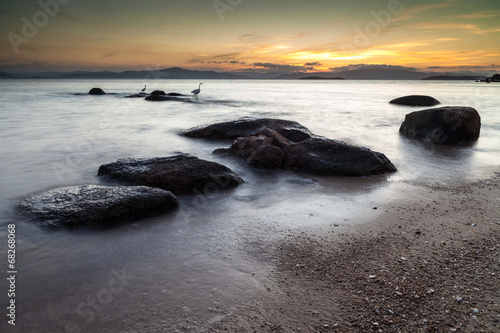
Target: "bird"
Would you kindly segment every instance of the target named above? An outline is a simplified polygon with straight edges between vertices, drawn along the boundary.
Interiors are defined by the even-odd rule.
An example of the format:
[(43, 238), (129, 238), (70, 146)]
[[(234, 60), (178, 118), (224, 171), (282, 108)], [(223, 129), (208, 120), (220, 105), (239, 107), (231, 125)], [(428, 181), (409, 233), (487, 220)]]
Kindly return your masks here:
[(201, 84), (202, 84), (204, 83), (200, 83), (199, 86), (199, 88), (192, 91), (191, 93), (195, 94), (197, 96), (200, 92)]
[(141, 93), (145, 92), (146, 88), (146, 84), (143, 89), (142, 88)]

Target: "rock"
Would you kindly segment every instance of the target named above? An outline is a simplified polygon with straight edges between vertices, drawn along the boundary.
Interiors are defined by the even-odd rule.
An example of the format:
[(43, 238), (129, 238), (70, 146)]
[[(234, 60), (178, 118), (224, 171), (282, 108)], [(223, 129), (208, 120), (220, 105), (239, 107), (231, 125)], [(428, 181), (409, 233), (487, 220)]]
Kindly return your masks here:
[(480, 81), (483, 82), (488, 82), (486, 83), (495, 82), (500, 82), (500, 74), (494, 74), (494, 75), (483, 80)]
[(127, 98), (143, 98), (149, 95), (145, 94), (147, 93), (137, 93), (139, 94), (134, 94), (126, 96), (124, 97)]
[(396, 104), (410, 106), (433, 106), (439, 104), (440, 104), (440, 102), (434, 98), (429, 96), (419, 95), (409, 95), (411, 96), (406, 96), (394, 99), (389, 102), (392, 104)]
[(481, 125), (481, 119), (476, 109), (469, 107), (451, 106), (418, 111), (407, 114), (404, 121), (401, 125), (399, 132), (408, 137), (416, 139), (427, 143), (442, 144), (456, 144), (474, 141), (479, 137)]
[(178, 207), (180, 203), (172, 193), (161, 189), (143, 186), (121, 186), (117, 187), (90, 185), (82, 185), (57, 188), (29, 198), (19, 203), (18, 207), (21, 213), (38, 221), (42, 226), (53, 227), (65, 226), (69, 227), (96, 226), (106, 225), (114, 222), (147, 216), (154, 212), (166, 211)]
[(245, 137), (253, 134), (265, 128), (273, 129), (291, 141), (296, 142), (309, 138), (312, 134), (307, 128), (296, 122), (286, 120), (265, 118), (261, 119), (249, 118), (242, 118), (238, 120), (213, 124), (206, 126), (196, 127), (182, 132), (181, 135), (194, 138), (217, 139), (234, 139), (240, 137)]
[(180, 93), (172, 92), (167, 94), (169, 96), (188, 96)]
[(165, 95), (167, 94), (163, 91), (159, 90), (155, 90), (149, 94), (152, 96), (158, 96)]
[(187, 101), (187, 102), (191, 101), (191, 99), (185, 98), (181, 98), (172, 96), (164, 95), (150, 95), (145, 98), (145, 100), (150, 101)]
[(292, 142), (276, 131), (267, 128), (252, 135), (236, 139), (230, 148), (217, 150), (213, 153), (225, 153), (245, 158), (249, 165), (257, 167), (275, 169), (285, 169), (321, 175), (354, 176), (363, 176), (396, 171), (394, 165), (382, 154), (365, 148), (353, 146), (348, 143), (316, 137), (312, 137), (299, 142)]
[(144, 158), (140, 159), (129, 158), (121, 159), (113, 163), (102, 165), (98, 171), (98, 176), (132, 185), (143, 185), (162, 188), (171, 191), (176, 194), (197, 194), (209, 191), (222, 190), (232, 188), (237, 186), (244, 181), (235, 173), (230, 169), (220, 164), (184, 154), (180, 154), (172, 157)]
[(91, 95), (105, 95), (106, 93), (100, 88), (92, 88), (89, 92), (88, 94)]
[(293, 170), (323, 175), (350, 176), (362, 176), (386, 173), (387, 172), (395, 172), (397, 169), (384, 154), (362, 147), (353, 146), (347, 143), (333, 140), (318, 138), (314, 138), (288, 146), (284, 150), (286, 158), (284, 165), (285, 168)]

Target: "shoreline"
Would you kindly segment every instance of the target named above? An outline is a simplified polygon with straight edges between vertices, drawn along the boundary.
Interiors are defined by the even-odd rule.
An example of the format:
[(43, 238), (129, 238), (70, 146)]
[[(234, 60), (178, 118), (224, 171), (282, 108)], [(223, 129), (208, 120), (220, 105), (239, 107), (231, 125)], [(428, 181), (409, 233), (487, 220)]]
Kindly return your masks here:
[(313, 231), (296, 233), (275, 244), (272, 260), (274, 268), (270, 273), (271, 281), (266, 293), (249, 296), (252, 301), (237, 308), (224, 309), (218, 320), (201, 331), (268, 332), (495, 332), (500, 329), (499, 305), (500, 301), (500, 254), (500, 172), (490, 179), (457, 185), (401, 184), (401, 199), (374, 207), (376, 218), (367, 217), (367, 221), (319, 235)]

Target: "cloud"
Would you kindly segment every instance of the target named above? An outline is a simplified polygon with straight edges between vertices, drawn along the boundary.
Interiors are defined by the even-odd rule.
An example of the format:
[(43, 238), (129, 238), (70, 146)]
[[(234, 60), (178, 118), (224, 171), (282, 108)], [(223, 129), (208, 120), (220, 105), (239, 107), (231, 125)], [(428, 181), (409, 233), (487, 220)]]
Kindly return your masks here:
[(488, 18), (499, 17), (500, 15), (500, 11), (488, 10), (489, 11), (484, 11), (468, 14), (450, 16), (450, 18), (455, 19), (475, 19)]
[(369, 70), (398, 71), (405, 71), (412, 72), (417, 71), (417, 69), (413, 67), (398, 66), (394, 65), (380, 64), (350, 64), (350, 65), (338, 67), (328, 68), (334, 72), (349, 71), (358, 70), (362, 69)]
[(256, 44), (271, 43), (281, 41), (288, 41), (298, 39), (311, 35), (307, 33), (299, 33), (291, 35), (267, 35), (252, 33), (246, 34), (240, 35), (239, 40), (244, 43), (252, 44)]
[(440, 23), (436, 24), (430, 23), (423, 23), (410, 27), (416, 29), (436, 30), (440, 31), (447, 30), (459, 31), (458, 30), (466, 31), (472, 34), (481, 34), (479, 35), (489, 34), (495, 32), (500, 32), (500, 26), (492, 28), (482, 28), (475, 24), (455, 23)]
[(318, 61), (314, 62), (311, 62), (305, 63), (304, 67), (305, 66), (319, 66), (322, 64)]
[(223, 63), (230, 64), (244, 64), (246, 63), (241, 61), (235, 60), (245, 54), (243, 53), (233, 52), (235, 53), (230, 53), (215, 55), (202, 54), (198, 55), (191, 59), (187, 60), (189, 64), (190, 63), (202, 63), (223, 64)]
[(253, 66), (256, 67), (260, 67), (272, 72), (282, 72), (291, 73), (302, 72), (315, 69), (312, 67), (293, 65), (280, 64), (270, 63), (254, 63)]
[(418, 17), (421, 13), (435, 9), (442, 8), (447, 8), (453, 6), (456, 0), (448, 0), (442, 3), (426, 5), (416, 5), (410, 8), (405, 8), (400, 15), (392, 19), (393, 23), (394, 22), (406, 21), (415, 18), (413, 17)]
[[(223, 61), (208, 61), (205, 63), (210, 64), (240, 64), (245, 65), (245, 62), (235, 61), (236, 60), (227, 61), (229, 60), (225, 60)], [(203, 61), (200, 62), (204, 63)]]

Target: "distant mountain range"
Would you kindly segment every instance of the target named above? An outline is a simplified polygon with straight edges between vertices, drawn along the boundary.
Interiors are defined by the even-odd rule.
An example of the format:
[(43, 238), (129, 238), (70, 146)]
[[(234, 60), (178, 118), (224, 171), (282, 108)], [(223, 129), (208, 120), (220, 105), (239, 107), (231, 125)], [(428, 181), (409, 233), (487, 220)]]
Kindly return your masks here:
[(436, 76), (432, 76), (421, 79), (424, 80), (457, 80), (470, 81), (481, 80), (487, 78), (484, 76), (460, 76), (442, 75), (438, 75)]
[(45, 79), (201, 79), (250, 79), (250, 77), (224, 72), (206, 71), (190, 70), (177, 67), (163, 69), (150, 71), (129, 71), (117, 72), (105, 71), (93, 72), (87, 71), (65, 72), (54, 72), (28, 73), (16, 74), (12, 73), (0, 72), (0, 78), (22, 78)]
[(104, 71), (94, 72), (86, 71), (64, 72), (19, 73), (0, 72), (0, 79), (93, 79), (195, 79), (200, 80), (217, 79), (234, 80), (257, 79), (269, 79), (292, 80), (303, 79), (308, 80), (328, 80), (335, 79), (358, 80), (472, 80), (478, 80), (487, 78), (483, 76), (467, 76), (437, 75), (433, 72), (424, 72), (396, 69), (383, 69), (365, 68), (335, 72), (330, 72), (312, 73), (302, 72), (290, 74), (270, 73), (238, 73), (207, 71), (202, 71), (185, 69), (178, 67), (173, 67), (164, 69), (149, 71), (128, 71), (118, 72)]
[(344, 78), (340, 77), (331, 77), (313, 76), (308, 76), (306, 77), (302, 77), (298, 79), (303, 80), (345, 80)]

